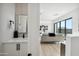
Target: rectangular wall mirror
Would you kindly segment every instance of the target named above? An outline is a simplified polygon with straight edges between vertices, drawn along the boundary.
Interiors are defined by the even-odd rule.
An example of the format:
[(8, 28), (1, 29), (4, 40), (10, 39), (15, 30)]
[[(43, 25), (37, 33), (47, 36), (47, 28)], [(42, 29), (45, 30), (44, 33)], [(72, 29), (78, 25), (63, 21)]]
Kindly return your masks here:
[(19, 33), (26, 33), (27, 29), (26, 30), (27, 26), (26, 28), (27, 24), (27, 16), (22, 15), (18, 15), (16, 20), (18, 20), (17, 28)]
[(24, 37), (22, 36), (27, 37), (27, 35), (28, 33), (27, 34), (28, 28), (28, 21), (27, 17), (28, 19), (27, 14), (28, 14), (27, 11), (28, 13), (28, 8), (26, 3), (16, 3), (15, 6), (15, 30), (18, 31), (18, 37)]

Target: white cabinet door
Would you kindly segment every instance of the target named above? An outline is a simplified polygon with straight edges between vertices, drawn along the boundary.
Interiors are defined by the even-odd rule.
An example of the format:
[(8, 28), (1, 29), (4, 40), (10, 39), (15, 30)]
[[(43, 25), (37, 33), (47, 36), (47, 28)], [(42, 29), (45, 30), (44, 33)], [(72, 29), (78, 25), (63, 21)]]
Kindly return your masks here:
[(12, 43), (9, 44), (8, 42), (7, 44), (3, 44), (3, 51), (4, 55), (9, 56), (18, 56), (18, 51), (16, 51), (16, 44)]
[[(5, 43), (7, 44), (3, 44), (3, 52), (5, 56), (27, 56), (27, 52), (28, 46), (27, 48), (27, 43)], [(20, 50), (17, 50), (17, 44), (20, 44)]]

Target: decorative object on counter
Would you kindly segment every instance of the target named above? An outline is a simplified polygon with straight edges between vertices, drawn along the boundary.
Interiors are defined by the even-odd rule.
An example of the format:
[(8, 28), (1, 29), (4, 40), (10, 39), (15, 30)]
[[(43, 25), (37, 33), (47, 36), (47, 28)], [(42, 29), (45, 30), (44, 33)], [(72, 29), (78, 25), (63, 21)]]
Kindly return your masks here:
[(25, 34), (23, 34), (23, 38), (25, 38)]
[(32, 54), (30, 53), (28, 53), (28, 56), (32, 56)]
[(14, 32), (14, 38), (18, 38), (18, 31), (16, 29)]

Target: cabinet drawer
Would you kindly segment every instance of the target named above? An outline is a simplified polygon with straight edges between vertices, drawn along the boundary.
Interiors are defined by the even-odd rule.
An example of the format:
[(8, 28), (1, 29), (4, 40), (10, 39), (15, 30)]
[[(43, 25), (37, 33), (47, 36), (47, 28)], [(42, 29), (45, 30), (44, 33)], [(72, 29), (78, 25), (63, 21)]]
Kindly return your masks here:
[(16, 44), (10, 43), (12, 44), (3, 44), (3, 53), (8, 53), (5, 55), (10, 56), (17, 56), (18, 55), (16, 49)]

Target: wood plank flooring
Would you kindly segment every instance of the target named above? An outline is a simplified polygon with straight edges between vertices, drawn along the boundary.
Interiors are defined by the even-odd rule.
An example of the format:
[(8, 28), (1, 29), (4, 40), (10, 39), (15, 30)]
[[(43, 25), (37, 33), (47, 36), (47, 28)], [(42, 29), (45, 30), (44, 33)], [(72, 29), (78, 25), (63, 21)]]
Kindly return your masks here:
[(41, 43), (41, 56), (60, 56), (60, 45), (59, 44), (55, 44), (54, 42), (54, 44), (46, 43)]

